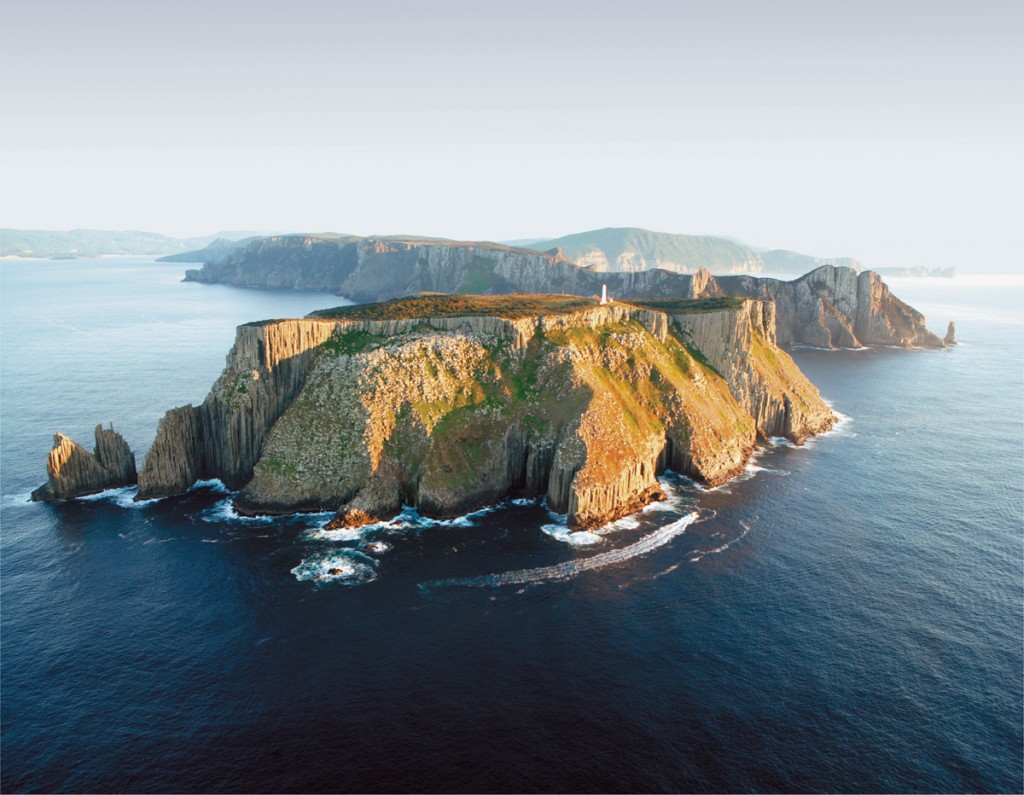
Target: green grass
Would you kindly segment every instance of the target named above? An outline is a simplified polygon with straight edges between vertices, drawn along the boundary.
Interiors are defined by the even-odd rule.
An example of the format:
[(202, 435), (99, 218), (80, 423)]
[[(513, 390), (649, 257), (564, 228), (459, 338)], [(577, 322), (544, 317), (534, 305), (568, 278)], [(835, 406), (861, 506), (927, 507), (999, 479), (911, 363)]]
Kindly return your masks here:
[(372, 347), (377, 347), (385, 342), (387, 338), (381, 335), (376, 335), (363, 331), (355, 331), (344, 334), (333, 336), (321, 344), (321, 348), (335, 355), (350, 355), (364, 351)]
[(593, 299), (561, 295), (511, 294), (503, 295), (458, 295), (429, 293), (413, 297), (395, 299), (390, 301), (333, 308), (312, 313), (309, 317), (325, 319), (348, 320), (387, 320), (443, 317), (482, 316), (500, 317), (513, 320), (547, 315), (566, 314), (592, 308), (596, 305)]
[(685, 314), (739, 308), (746, 299), (737, 297), (724, 296), (710, 298), (694, 299), (650, 299), (628, 300), (631, 304), (643, 308), (665, 312), (669, 314)]
[(493, 259), (477, 256), (473, 260), (459, 286), (459, 292), (467, 294), (483, 293), (489, 290), (492, 286), (494, 278), (494, 269), (496, 264)]
[(295, 478), (298, 474), (295, 466), (277, 459), (261, 460), (259, 466), (264, 467), (275, 475), (290, 478)]

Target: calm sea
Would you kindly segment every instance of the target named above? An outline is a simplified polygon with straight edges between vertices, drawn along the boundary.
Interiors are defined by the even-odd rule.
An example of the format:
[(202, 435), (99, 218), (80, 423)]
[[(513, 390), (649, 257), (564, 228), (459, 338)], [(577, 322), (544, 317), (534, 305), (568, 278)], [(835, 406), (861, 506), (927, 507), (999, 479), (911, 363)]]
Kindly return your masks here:
[[(950, 350), (795, 351), (796, 360), (846, 420), (837, 431), (798, 449), (780, 445), (759, 456), (747, 477), (710, 492), (669, 477), (669, 499), (596, 535), (572, 535), (539, 504), (511, 504), (442, 525), (408, 515), (362, 534), (323, 533), (324, 515), (266, 521), (238, 519), (218, 483), (177, 498), (135, 506), (129, 490), (63, 504), (30, 504), (27, 493), (42, 481), (52, 433), (60, 429), (91, 448), (94, 424), (112, 421), (142, 457), (166, 408), (202, 399), (223, 365), (237, 323), (338, 305), (337, 297), (181, 283), (184, 266), (120, 259), (0, 262), (2, 499), (0, 546), (2, 791), (781, 791), (1020, 792), (1022, 788), (1024, 391), (1024, 281), (894, 280), (895, 292), (924, 311), (937, 332), (956, 319), (961, 346)], [(324, 581), (328, 567), (345, 573)]]

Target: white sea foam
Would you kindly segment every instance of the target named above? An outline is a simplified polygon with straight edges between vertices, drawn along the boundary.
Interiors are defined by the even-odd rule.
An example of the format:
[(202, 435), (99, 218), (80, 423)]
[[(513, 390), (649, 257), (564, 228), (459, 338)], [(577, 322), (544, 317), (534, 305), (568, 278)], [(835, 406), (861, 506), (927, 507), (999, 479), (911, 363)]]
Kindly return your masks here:
[(202, 512), (201, 517), (204, 521), (216, 523), (227, 522), (236, 522), (256, 524), (271, 523), (281, 517), (263, 515), (255, 516), (244, 516), (235, 511), (232, 498), (228, 497), (216, 503)]
[(315, 541), (340, 542), (348, 542), (358, 540), (365, 534), (372, 525), (365, 525), (357, 528), (349, 528), (327, 529), (323, 527), (307, 531), (304, 535), (307, 539)]
[(2, 496), (3, 505), (8, 506), (28, 506), (36, 504), (31, 499), (32, 490), (20, 493), (6, 494)]
[[(694, 550), (694, 557), (689, 558), (690, 562), (698, 562), (708, 555), (718, 554), (728, 549), (734, 544), (746, 536), (750, 531), (750, 527), (745, 521), (740, 521), (739, 523), (743, 530), (739, 535), (729, 541), (714, 548), (706, 550)], [(721, 534), (714, 534), (717, 536)]]
[(538, 502), (537, 498), (518, 498), (510, 501), (511, 504), (517, 506), (529, 506), (534, 505)]
[(160, 501), (157, 499), (153, 499), (138, 501), (134, 499), (138, 492), (137, 486), (125, 486), (105, 490), (101, 492), (74, 498), (81, 501), (109, 501), (124, 509), (135, 510), (141, 509)]
[(603, 539), (598, 535), (592, 532), (584, 531), (571, 531), (567, 526), (560, 524), (546, 524), (541, 526), (542, 532), (559, 541), (575, 546), (587, 546), (602, 543)]
[(649, 553), (663, 546), (686, 531), (687, 527), (697, 519), (697, 513), (692, 513), (687, 516), (655, 530), (637, 542), (618, 549), (583, 558), (545, 567), (512, 571), (499, 574), (428, 582), (421, 584), (421, 588), (442, 586), (451, 587), (494, 587), (510, 585), (524, 585), (568, 579), (582, 572), (612, 566)]
[(384, 526), (390, 526), (395, 522), (402, 522), (406, 526), (421, 528), (441, 526), (452, 526), (467, 527), (474, 526), (478, 518), (492, 513), (500, 509), (502, 505), (491, 505), (459, 516), (447, 519), (437, 519), (421, 516), (415, 508), (408, 506), (403, 506), (402, 514), (390, 523), (380, 523)]
[(228, 494), (233, 493), (220, 479), (198, 480), (187, 490), (190, 492), (202, 489), (207, 489), (214, 492)]
[(640, 527), (640, 521), (633, 515), (629, 515), (618, 519), (608, 524), (601, 528), (602, 532), (636, 529)]
[(321, 584), (336, 583), (348, 585), (355, 585), (369, 582), (377, 578), (375, 570), (376, 561), (366, 555), (350, 550), (315, 555), (305, 559), (291, 571), (299, 581), (308, 581)]

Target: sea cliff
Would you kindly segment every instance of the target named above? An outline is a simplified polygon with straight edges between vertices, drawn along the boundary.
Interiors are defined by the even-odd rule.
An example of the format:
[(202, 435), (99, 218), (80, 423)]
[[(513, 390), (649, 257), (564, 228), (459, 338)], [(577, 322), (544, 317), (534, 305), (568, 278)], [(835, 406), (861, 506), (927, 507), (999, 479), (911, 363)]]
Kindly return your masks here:
[(943, 347), (942, 339), (927, 330), (924, 316), (895, 297), (876, 273), (826, 264), (792, 281), (746, 276), (714, 276), (704, 268), (686, 274), (658, 268), (605, 273), (569, 259), (560, 248), (545, 252), (486, 243), (414, 239), (327, 238), (284, 236), (256, 240), (223, 258), (186, 272), (186, 280), (237, 285), (332, 291), (356, 301), (381, 301), (426, 291), (452, 293), (563, 293), (581, 296), (597, 296), (605, 284), (614, 296), (696, 298), (731, 296), (768, 299), (775, 302), (779, 344), (830, 347), (857, 347), (873, 345)]
[(832, 426), (835, 417), (776, 341), (775, 311), (770, 301), (726, 298), (599, 304), (591, 299), (534, 295), (432, 296), (329, 310), (307, 318), (246, 324), (239, 328), (225, 368), (202, 405), (173, 408), (161, 422), (138, 479), (138, 500), (181, 494), (199, 479), (218, 478), (237, 491), (236, 508), (242, 513), (284, 513), (315, 510), (337, 511), (337, 524), (359, 524), (394, 515), (403, 504), (415, 505), (424, 515), (448, 517), (512, 496), (542, 497), (575, 526), (595, 526), (637, 509), (659, 493), (656, 475), (667, 467), (709, 484), (719, 484), (741, 472), (760, 438), (783, 435), (797, 443)]

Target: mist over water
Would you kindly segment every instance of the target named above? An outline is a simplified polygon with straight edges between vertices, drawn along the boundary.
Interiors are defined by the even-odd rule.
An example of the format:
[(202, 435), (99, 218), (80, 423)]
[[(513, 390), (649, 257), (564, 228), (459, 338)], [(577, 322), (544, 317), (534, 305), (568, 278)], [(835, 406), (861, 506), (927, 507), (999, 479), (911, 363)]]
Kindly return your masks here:
[(669, 474), (666, 501), (578, 540), (540, 502), (513, 502), (445, 523), (412, 512), (357, 532), (325, 532), (326, 514), (249, 519), (235, 515), (222, 485), (208, 482), (177, 498), (136, 504), (127, 488), (82, 501), (39, 505), (26, 500), (42, 479), (52, 433), (60, 429), (90, 448), (94, 424), (112, 420), (142, 459), (165, 409), (202, 398), (222, 368), (237, 323), (339, 305), (338, 297), (180, 283), (184, 266), (121, 258), (78, 262), (0, 261), (0, 430), (0, 594), (4, 791), (1022, 791), (1022, 498), (1024, 418), (1024, 284), (1007, 280), (890, 280), (895, 293), (924, 312), (936, 332), (955, 319), (961, 345), (948, 350), (794, 351), (798, 363), (848, 422), (800, 450), (783, 444), (761, 453), (747, 477), (709, 491)]

